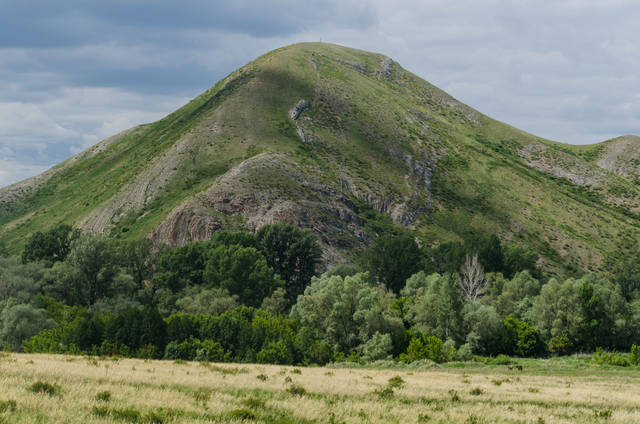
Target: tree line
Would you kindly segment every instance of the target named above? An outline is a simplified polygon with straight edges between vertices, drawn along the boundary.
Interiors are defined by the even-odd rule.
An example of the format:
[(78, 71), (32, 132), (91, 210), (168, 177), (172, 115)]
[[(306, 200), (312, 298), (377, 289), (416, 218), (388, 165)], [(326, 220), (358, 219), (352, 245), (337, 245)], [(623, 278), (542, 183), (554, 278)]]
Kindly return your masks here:
[(313, 232), (282, 222), (260, 228), (255, 234), (220, 231), (208, 242), (194, 242), (172, 250), (164, 246), (154, 250), (150, 240), (121, 241), (101, 235), (83, 234), (65, 224), (31, 236), (20, 257), (0, 256), (0, 348), (14, 350), (194, 360), (298, 364), (323, 364), (333, 361), (373, 361), (387, 358), (409, 362), (423, 360), (442, 361), (471, 359), (474, 355), (546, 356), (595, 351), (599, 348), (627, 351), (640, 342), (640, 273), (634, 260), (619, 261), (609, 273), (591, 273), (571, 278), (548, 277), (537, 267), (538, 255), (517, 244), (502, 244), (498, 238), (477, 236), (427, 249), (410, 233), (397, 231), (380, 234), (351, 264), (338, 265), (318, 275), (322, 251)]

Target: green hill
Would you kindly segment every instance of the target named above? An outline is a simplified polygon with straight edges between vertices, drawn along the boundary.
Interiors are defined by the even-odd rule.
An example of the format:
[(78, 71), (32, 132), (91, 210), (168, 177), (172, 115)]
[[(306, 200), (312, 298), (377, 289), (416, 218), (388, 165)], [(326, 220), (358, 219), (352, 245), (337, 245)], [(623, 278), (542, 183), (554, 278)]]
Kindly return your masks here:
[(573, 268), (597, 271), (606, 256), (638, 238), (640, 191), (637, 181), (640, 170), (640, 138), (628, 136), (589, 146), (573, 146), (545, 140), (489, 118), (414, 75), (383, 55), (322, 43), (302, 43), (275, 50), (238, 69), (180, 109), (157, 122), (136, 127), (104, 141), (38, 176), (0, 190), (0, 239), (17, 253), (31, 232), (68, 222), (90, 232), (109, 232), (121, 238), (150, 237), (156, 242), (176, 246), (191, 240), (209, 239), (219, 228), (254, 230), (266, 223), (284, 220), (312, 229), (320, 239), (329, 263), (350, 258), (371, 240), (375, 227), (370, 221), (390, 218), (395, 225), (410, 227), (426, 245), (461, 239), (470, 233), (491, 234), (535, 248), (547, 269)]

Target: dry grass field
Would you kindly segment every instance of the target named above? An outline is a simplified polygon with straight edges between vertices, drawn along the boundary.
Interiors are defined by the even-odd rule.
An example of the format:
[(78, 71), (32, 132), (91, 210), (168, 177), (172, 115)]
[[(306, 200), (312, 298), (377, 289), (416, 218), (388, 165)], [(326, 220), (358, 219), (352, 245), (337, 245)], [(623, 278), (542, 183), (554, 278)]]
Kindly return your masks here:
[(0, 423), (198, 423), (245, 422), (268, 423), (503, 423), (640, 423), (640, 380), (637, 369), (574, 368), (551, 365), (525, 365), (523, 372), (509, 371), (507, 367), (473, 364), (425, 369), (311, 368), (284, 366), (194, 363), (125, 359), (104, 359), (54, 355), (0, 354)]

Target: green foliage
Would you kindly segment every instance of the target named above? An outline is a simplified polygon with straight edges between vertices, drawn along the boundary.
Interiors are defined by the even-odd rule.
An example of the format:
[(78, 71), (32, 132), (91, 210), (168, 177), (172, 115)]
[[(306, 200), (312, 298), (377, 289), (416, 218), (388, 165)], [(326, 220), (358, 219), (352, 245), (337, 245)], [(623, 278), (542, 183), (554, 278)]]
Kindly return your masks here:
[(46, 272), (46, 268), (40, 263), (34, 263), (22, 264), (16, 257), (0, 258), (0, 309), (4, 306), (9, 299), (22, 303), (27, 303), (42, 290), (42, 282), (43, 276)]
[(142, 289), (144, 281), (149, 279), (154, 263), (154, 256), (152, 255), (153, 241), (147, 238), (143, 238), (122, 242), (118, 249), (118, 256), (122, 265), (128, 274), (132, 276), (136, 285), (137, 289)]
[(319, 340), (314, 330), (307, 326), (303, 326), (298, 331), (295, 337), (294, 344), (295, 350), (303, 357), (302, 362), (305, 364), (313, 364), (324, 365), (332, 360), (334, 355), (333, 349), (331, 347), (325, 340)]
[(433, 336), (419, 336), (412, 339), (409, 344), (406, 355), (401, 356), (401, 359), (406, 362), (412, 362), (427, 359), (437, 363), (446, 362), (452, 358), (447, 357), (443, 348), (443, 343), (440, 338)]
[(254, 248), (250, 247), (245, 248), (237, 245), (219, 246), (208, 253), (208, 258), (203, 276), (203, 282), (211, 287), (218, 287), (228, 290), (232, 295), (236, 295), (242, 303), (251, 306), (260, 306), (264, 298), (269, 296), (276, 289), (281, 286), (282, 282), (274, 272), (260, 252)]
[(167, 344), (164, 354), (164, 359), (179, 360), (221, 362), (228, 358), (225, 351), (219, 343), (209, 339), (209, 340), (200, 341), (200, 339), (190, 338), (181, 342), (173, 341)]
[(262, 304), (260, 308), (268, 312), (272, 315), (278, 315), (283, 314), (287, 311), (289, 302), (286, 298), (286, 291), (283, 287), (279, 287), (269, 296), (264, 298)]
[(548, 343), (548, 347), (550, 352), (557, 355), (565, 355), (569, 354), (573, 352), (574, 348), (573, 344), (568, 335), (563, 333), (552, 337)]
[(349, 352), (367, 341), (377, 332), (381, 334), (390, 334), (392, 339), (400, 337), (404, 330), (404, 326), (397, 312), (393, 307), (394, 297), (391, 293), (378, 286), (371, 285), (368, 281), (368, 274), (360, 273), (353, 276), (343, 278), (336, 276), (329, 277), (325, 275), (318, 278), (314, 277), (309, 285), (292, 310), (292, 316), (300, 320), (302, 324), (311, 328), (328, 343), (343, 352)]
[(471, 396), (472, 395), (477, 396), (484, 394), (485, 392), (482, 388), (478, 387), (475, 388), (470, 391)]
[(255, 235), (256, 240), (270, 267), (284, 280), (285, 288), (289, 302), (293, 304), (299, 295), (303, 293), (305, 288), (310, 282), (321, 259), (321, 250), (316, 237), (310, 230), (303, 230), (294, 225), (282, 222), (261, 227)]
[(602, 348), (598, 347), (592, 355), (592, 362), (599, 364), (603, 364), (610, 365), (626, 367), (630, 365), (630, 359), (615, 351), (611, 352), (606, 351)]
[(457, 278), (450, 273), (443, 276), (433, 276), (422, 278), (420, 283), (414, 279), (411, 284), (425, 284), (422, 288), (408, 289), (403, 293), (407, 294), (414, 289), (416, 294), (407, 307), (406, 319), (420, 331), (427, 334), (432, 334), (442, 339), (451, 339), (458, 343), (462, 342), (464, 337), (462, 312), (464, 304), (460, 291)]
[(98, 299), (107, 295), (118, 273), (118, 259), (114, 242), (105, 236), (97, 235), (83, 235), (73, 241), (66, 263), (69, 267), (64, 270), (72, 275), (68, 277), (74, 290), (80, 290), (84, 284), (87, 288), (86, 299), (87, 304), (94, 304)]
[(292, 385), (287, 388), (287, 392), (295, 396), (303, 396), (307, 394), (307, 392), (305, 388), (298, 384), (290, 384)]
[(165, 249), (160, 252), (157, 259), (159, 271), (153, 277), (153, 286), (160, 288), (167, 288), (173, 292), (177, 292), (189, 285), (199, 286), (203, 284), (203, 275), (207, 260), (207, 252), (210, 248), (207, 244), (200, 242), (190, 243), (172, 250), (170, 249)]
[(182, 293), (182, 296), (175, 303), (177, 307), (182, 312), (190, 314), (209, 314), (218, 315), (239, 306), (237, 295), (230, 295), (228, 290), (223, 288), (208, 288), (201, 286), (194, 286), (186, 288)]
[(69, 225), (61, 224), (45, 232), (38, 231), (31, 235), (22, 253), (22, 259), (23, 263), (38, 261), (45, 261), (52, 263), (59, 261), (63, 261), (69, 253), (73, 240), (79, 236), (79, 232), (75, 230)]
[(396, 389), (402, 388), (406, 386), (406, 382), (401, 376), (397, 375), (396, 376), (389, 378), (388, 383), (387, 383), (389, 387)]
[(0, 414), (2, 414), (6, 412), (12, 412), (16, 411), (17, 407), (17, 402), (14, 400), (9, 400), (5, 401), (0, 401)]
[(371, 338), (362, 345), (361, 344), (362, 359), (367, 362), (391, 358), (393, 350), (393, 346), (392, 339), (390, 334), (381, 334), (377, 331)]
[(508, 315), (503, 322), (504, 327), (501, 342), (503, 352), (509, 355), (516, 355), (522, 357), (533, 356), (537, 356), (545, 353), (545, 346), (535, 328), (525, 322), (518, 320), (514, 315)]
[(539, 256), (535, 252), (520, 244), (514, 243), (510, 243), (505, 245), (503, 249), (504, 259), (504, 273), (507, 278), (511, 278), (517, 273), (523, 271), (527, 271), (535, 278), (540, 279), (541, 275), (541, 270), (538, 268), (537, 263)]
[(19, 304), (9, 301), (0, 314), (0, 348), (15, 351), (21, 351), (23, 341), (37, 334), (43, 330), (52, 328), (56, 326), (56, 322), (49, 318), (44, 310), (35, 308), (28, 304)]
[(496, 292), (497, 288), (499, 293), (495, 293), (494, 305), (499, 315), (503, 317), (512, 314), (521, 319), (522, 319), (529, 309), (534, 299), (540, 292), (541, 286), (540, 281), (531, 276), (530, 271), (524, 271), (516, 273), (511, 279), (502, 279), (499, 275), (494, 277), (493, 286), (491, 291)]
[(449, 242), (447, 243), (443, 243), (428, 252), (428, 259), (425, 267), (427, 272), (436, 273), (457, 273), (463, 264), (468, 252), (464, 245), (459, 242)]
[(102, 402), (108, 402), (111, 400), (112, 396), (110, 391), (102, 391), (98, 393), (97, 393), (95, 397), (96, 400)]
[(630, 352), (629, 358), (628, 358), (630, 363), (635, 366), (640, 365), (640, 345), (633, 344), (631, 347)]
[[(477, 255), (480, 263), (485, 271), (490, 272), (502, 272), (507, 273), (512, 272), (505, 266), (505, 258), (500, 240), (495, 234), (488, 237), (477, 234), (471, 233), (469, 234), (464, 234), (465, 239), (464, 243), (458, 242), (451, 242), (443, 243), (427, 252), (427, 259), (425, 268), (428, 272), (449, 273), (457, 273), (462, 266), (467, 256), (472, 256)], [(513, 261), (512, 266), (517, 267), (521, 265), (513, 257)], [(516, 269), (517, 272), (523, 269)]]
[(264, 347), (257, 353), (256, 358), (258, 363), (265, 363), (289, 365), (294, 363), (294, 358), (291, 350), (291, 346), (287, 344), (284, 340), (281, 339), (276, 341), (268, 341)]
[(54, 396), (60, 394), (60, 386), (46, 382), (41, 381), (37, 381), (27, 388), (33, 393), (40, 394), (45, 394), (49, 396)]
[(248, 409), (244, 408), (242, 409), (236, 409), (229, 412), (229, 417), (233, 420), (241, 420), (243, 421), (254, 420), (257, 418), (255, 413)]
[(482, 355), (494, 355), (500, 353), (500, 340), (502, 336), (503, 324), (499, 316), (493, 307), (476, 303), (467, 303), (464, 308), (464, 324), (467, 346), (473, 354)]
[(134, 352), (143, 347), (150, 344), (158, 347), (159, 352), (163, 352), (166, 344), (166, 331), (167, 326), (157, 309), (151, 307), (147, 307), (142, 310), (138, 309), (131, 309), (123, 313), (116, 316), (108, 317), (105, 324), (103, 344), (111, 345), (118, 349), (125, 347), (130, 351)]
[(349, 276), (353, 276), (359, 272), (359, 268), (353, 265), (345, 264), (340, 264), (330, 268), (330, 269), (323, 274), (330, 277), (335, 275), (339, 276), (343, 278)]
[(361, 259), (364, 268), (368, 271), (375, 282), (383, 284), (398, 294), (404, 286), (407, 279), (412, 275), (421, 269), (422, 255), (422, 251), (412, 236), (405, 233), (398, 234), (400, 235), (388, 234), (381, 235), (364, 252)]
[(381, 399), (387, 399), (392, 398), (394, 394), (394, 388), (387, 385), (374, 390), (373, 394), (377, 396)]
[(617, 260), (612, 273), (613, 281), (619, 286), (623, 296), (628, 300), (636, 299), (640, 297), (640, 255), (636, 254), (630, 255), (625, 255), (624, 257)]

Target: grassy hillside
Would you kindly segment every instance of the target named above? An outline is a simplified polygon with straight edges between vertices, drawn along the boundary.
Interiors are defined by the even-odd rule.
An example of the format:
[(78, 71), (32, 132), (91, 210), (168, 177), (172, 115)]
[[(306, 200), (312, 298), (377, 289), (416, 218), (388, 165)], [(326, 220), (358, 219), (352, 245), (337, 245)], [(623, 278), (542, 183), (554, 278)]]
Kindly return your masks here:
[[(573, 146), (544, 140), (492, 119), (459, 102), (382, 55), (321, 43), (302, 43), (272, 51), (236, 71), (179, 110), (157, 122), (137, 127), (99, 148), (85, 152), (37, 179), (0, 190), (0, 237), (17, 253), (30, 233), (61, 223), (72, 223), (86, 230), (110, 232), (124, 238), (151, 236), (155, 241), (178, 245), (190, 240), (208, 239), (219, 228), (256, 228), (271, 221), (286, 220), (313, 229), (323, 243), (327, 259), (332, 263), (350, 257), (371, 239), (362, 216), (363, 204), (391, 217), (395, 224), (412, 228), (426, 244), (457, 240), (471, 233), (492, 234), (527, 245), (541, 253), (546, 268), (597, 270), (606, 256), (619, 249), (622, 240), (638, 240), (640, 197), (634, 162), (617, 160), (635, 149), (632, 141), (612, 150), (613, 141), (591, 146)], [(290, 111), (303, 99), (310, 105), (294, 119)]]

